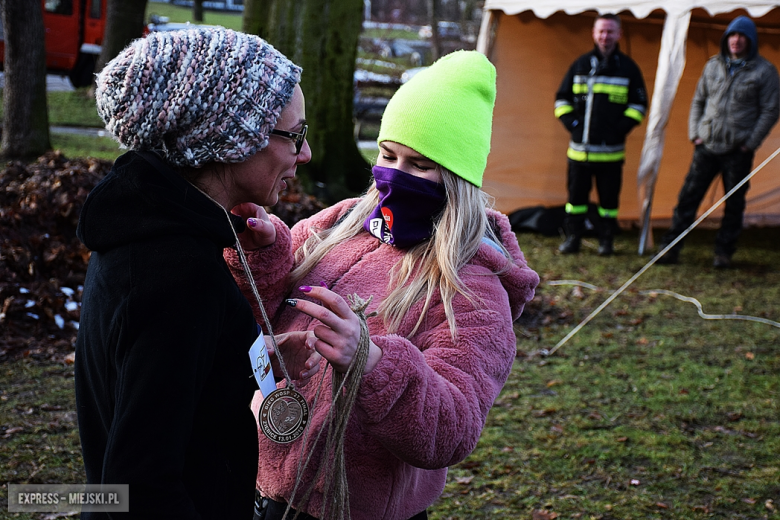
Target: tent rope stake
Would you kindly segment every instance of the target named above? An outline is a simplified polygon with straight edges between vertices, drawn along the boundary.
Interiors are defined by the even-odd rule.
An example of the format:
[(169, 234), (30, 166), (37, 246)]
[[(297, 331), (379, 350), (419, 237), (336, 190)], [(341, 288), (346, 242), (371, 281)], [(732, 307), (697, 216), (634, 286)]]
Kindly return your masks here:
[(613, 293), (598, 307), (592, 312), (549, 351), (545, 355), (549, 356), (553, 354), (578, 332), (632, 284), (637, 279), (688, 234), (705, 219), (726, 200), (738, 190), (746, 183), (757, 173), (780, 153), (780, 146), (757, 167), (748, 175), (732, 188), (729, 192), (725, 194), (693, 223), (682, 233), (676, 237), (673, 241), (660, 251), (644, 266), (618, 289)]

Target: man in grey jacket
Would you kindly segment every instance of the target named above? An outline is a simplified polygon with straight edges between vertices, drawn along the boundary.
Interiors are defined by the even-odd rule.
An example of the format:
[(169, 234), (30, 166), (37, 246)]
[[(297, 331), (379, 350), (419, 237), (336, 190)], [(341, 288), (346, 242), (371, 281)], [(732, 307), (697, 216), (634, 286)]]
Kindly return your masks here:
[[(661, 238), (661, 248), (665, 247), (690, 226), (695, 219), (700, 203), (717, 174), (721, 173), (726, 194), (750, 173), (755, 152), (776, 122), (780, 111), (780, 81), (776, 67), (758, 54), (757, 30), (753, 20), (741, 15), (731, 22), (721, 39), (721, 52), (709, 59), (699, 80), (691, 107), (689, 118), (689, 137), (695, 146), (692, 162), (679, 196), (671, 227)], [(716, 238), (714, 266), (718, 268), (729, 268), (741, 230), (749, 182), (745, 184), (725, 201), (724, 216)], [(666, 264), (677, 263), (683, 240), (657, 261)]]

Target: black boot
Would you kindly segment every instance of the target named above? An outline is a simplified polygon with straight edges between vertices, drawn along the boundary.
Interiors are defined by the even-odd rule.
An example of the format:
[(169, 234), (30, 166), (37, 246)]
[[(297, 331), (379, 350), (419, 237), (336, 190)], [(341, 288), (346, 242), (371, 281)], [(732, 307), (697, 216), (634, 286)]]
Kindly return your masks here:
[(616, 226), (617, 224), (615, 219), (609, 218), (602, 218), (600, 222), (598, 256), (609, 256), (614, 253), (613, 242)]
[(716, 268), (723, 269), (727, 269), (731, 267), (731, 258), (729, 255), (716, 253), (714, 258), (713, 265)]
[[(679, 244), (674, 247), (668, 251), (656, 261), (656, 264), (667, 265), (677, 264), (679, 262), (680, 248)], [(668, 244), (661, 243), (659, 246), (659, 251), (665, 249)]]
[[(674, 246), (656, 261), (656, 264), (667, 265), (678, 264), (680, 255), (685, 240), (679, 240)], [(670, 229), (663, 234), (659, 242), (658, 249), (659, 252), (663, 250), (676, 239), (679, 235)]]
[(585, 215), (567, 215), (564, 224), (566, 235), (566, 239), (559, 247), (559, 251), (563, 254), (571, 254), (578, 253), (580, 249), (582, 236), (584, 231), (585, 223)]

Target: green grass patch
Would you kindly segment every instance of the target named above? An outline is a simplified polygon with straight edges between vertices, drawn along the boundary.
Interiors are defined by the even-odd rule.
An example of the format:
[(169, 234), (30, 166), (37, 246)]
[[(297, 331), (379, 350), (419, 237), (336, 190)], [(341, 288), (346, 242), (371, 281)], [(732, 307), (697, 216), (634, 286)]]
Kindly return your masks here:
[(7, 483), (40, 483), (77, 484), (86, 482), (81, 453), (78, 433), (73, 382), (74, 371), (72, 366), (39, 362), (30, 358), (0, 364), (0, 434), (3, 448), (0, 452), (0, 510), (3, 518), (33, 519), (42, 518), (44, 514), (8, 514)]
[(52, 148), (56, 150), (61, 150), (65, 157), (70, 158), (93, 157), (112, 161), (127, 151), (119, 148), (118, 142), (109, 137), (98, 137), (52, 132), (50, 137)]
[[(734, 260), (737, 269), (721, 271), (711, 267), (714, 231), (695, 231), (684, 250), (680, 266), (654, 266), (549, 358), (539, 352), (551, 348), (651, 258), (636, 256), (637, 233), (623, 233), (617, 240), (618, 256), (604, 259), (596, 255), (597, 240), (586, 240), (582, 254), (564, 257), (555, 251), (560, 239), (520, 233), (519, 240), (529, 262), (543, 276), (537, 295), (518, 324), (518, 357), (509, 379), (491, 412), (478, 447), (468, 459), (452, 468), (444, 495), (432, 508), (433, 519), (488, 518), (531, 518), (533, 511), (548, 513), (541, 518), (622, 519), (779, 518), (780, 479), (780, 329), (747, 321), (703, 320), (691, 303), (642, 291), (661, 288), (699, 299), (706, 313), (752, 315), (780, 322), (780, 242), (777, 229), (746, 230)], [(547, 285), (554, 280), (578, 280), (598, 286), (597, 291), (570, 285)]]
[[(597, 257), (595, 239), (585, 239), (582, 253), (566, 257), (556, 253), (560, 238), (526, 234), (517, 235), (530, 264), (543, 277), (536, 296), (516, 324), (518, 355), (508, 381), (492, 409), (477, 449), (465, 460), (451, 469), (443, 496), (428, 510), (433, 520), (533, 518), (590, 519), (779, 519), (780, 512), (780, 328), (746, 321), (702, 319), (692, 304), (646, 290), (665, 289), (698, 299), (707, 313), (751, 315), (780, 322), (780, 242), (777, 229), (746, 229), (731, 270), (717, 270), (712, 267), (713, 230), (696, 230), (687, 242), (678, 266), (653, 266), (628, 289), (551, 356), (544, 356), (541, 349), (550, 349), (650, 259), (636, 255), (637, 232), (624, 232), (616, 239), (616, 257)], [(70, 366), (25, 359), (0, 365), (0, 418), (4, 447), (0, 454), (0, 482), (83, 483)], [(596, 289), (547, 283), (562, 280), (576, 280), (595, 285)]]
[[(56, 126), (103, 128), (104, 124), (97, 113), (94, 99), (89, 93), (89, 89), (85, 88), (73, 91), (61, 92), (47, 92), (47, 99), (50, 126)], [(90, 157), (112, 160), (123, 154), (125, 150), (120, 150), (117, 142), (109, 137), (98, 137), (50, 131), (50, 141), (53, 149), (60, 149), (67, 158)], [(2, 102), (0, 104), (0, 121), (3, 116)]]
[(47, 100), (50, 125), (61, 126), (75, 126), (96, 127), (101, 128), (105, 126), (97, 112), (95, 100), (88, 87), (72, 91), (62, 92), (47, 92)]
[[(88, 88), (84, 88), (71, 91), (64, 91), (47, 92), (47, 104), (49, 124), (55, 126), (81, 126), (101, 128), (105, 125), (97, 113), (95, 101)], [(4, 116), (4, 105), (0, 102), (0, 121)], [(0, 88), (0, 98), (4, 91)]]
[(362, 30), (361, 36), (371, 38), (376, 38), (390, 40), (397, 39), (414, 40), (418, 40), (420, 39), (418, 31), (413, 30), (395, 29), (391, 29), (371, 28)]

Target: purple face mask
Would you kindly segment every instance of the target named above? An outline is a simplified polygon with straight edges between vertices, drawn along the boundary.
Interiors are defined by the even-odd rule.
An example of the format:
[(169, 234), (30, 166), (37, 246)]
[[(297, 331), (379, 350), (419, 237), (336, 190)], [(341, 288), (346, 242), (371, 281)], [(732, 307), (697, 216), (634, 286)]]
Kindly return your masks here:
[(431, 237), (435, 219), (443, 211), (446, 200), (446, 193), (443, 185), (433, 181), (415, 176), (396, 169), (374, 166), (372, 171), (380, 197), (379, 203), (364, 222), (364, 229), (385, 243), (401, 248), (409, 248)]

